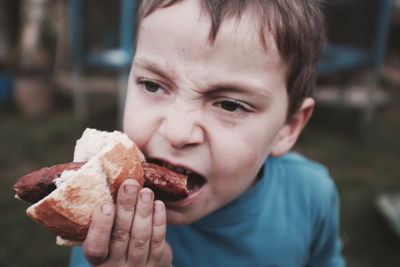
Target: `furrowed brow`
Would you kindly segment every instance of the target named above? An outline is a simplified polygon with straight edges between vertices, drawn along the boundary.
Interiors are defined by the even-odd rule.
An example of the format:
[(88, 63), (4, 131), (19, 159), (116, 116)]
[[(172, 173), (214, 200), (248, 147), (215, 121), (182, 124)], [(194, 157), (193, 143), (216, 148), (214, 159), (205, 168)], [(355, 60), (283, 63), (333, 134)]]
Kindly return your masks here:
[(211, 86), (211, 89), (206, 92), (206, 95), (211, 96), (216, 95), (222, 93), (239, 93), (244, 95), (251, 99), (252, 99), (269, 103), (270, 102), (272, 97), (269, 91), (263, 88), (259, 88), (255, 86), (249, 85), (244, 85), (240, 83), (222, 83), (224, 84), (220, 84), (213, 86)]
[(159, 65), (151, 61), (138, 59), (133, 62), (133, 67), (138, 67), (146, 70), (164, 79), (170, 80), (171, 78), (171, 74), (159, 67)]

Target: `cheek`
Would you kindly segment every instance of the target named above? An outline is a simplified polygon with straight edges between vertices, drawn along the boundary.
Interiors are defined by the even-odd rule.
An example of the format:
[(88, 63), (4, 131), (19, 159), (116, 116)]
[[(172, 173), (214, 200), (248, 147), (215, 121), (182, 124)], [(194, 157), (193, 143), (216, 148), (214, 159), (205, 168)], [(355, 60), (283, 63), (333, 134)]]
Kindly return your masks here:
[(127, 98), (125, 105), (123, 123), (123, 129), (126, 134), (142, 149), (148, 141), (152, 131), (153, 131), (151, 126), (152, 124), (151, 113), (150, 115), (151, 108), (145, 106), (134, 94), (128, 93)]
[(216, 172), (220, 178), (217, 183), (221, 183), (221, 186), (226, 186), (226, 181), (228, 181), (236, 186), (238, 191), (242, 191), (248, 187), (253, 181), (265, 159), (268, 149), (268, 143), (265, 138), (257, 137), (253, 134), (248, 133), (247, 138), (238, 138), (234, 136), (229, 136), (232, 138), (226, 138), (229, 134), (225, 134), (225, 138), (220, 140), (214, 147), (213, 155)]
[(257, 126), (253, 128), (251, 124), (237, 130), (225, 131), (224, 135), (220, 130), (219, 138), (215, 138), (214, 145), (214, 152), (220, 155), (216, 158), (224, 159), (225, 165), (230, 164), (246, 165), (248, 167), (253, 168), (257, 168), (264, 160), (271, 150), (276, 135), (276, 131), (273, 127), (269, 128), (264, 128)]
[[(273, 148), (275, 138), (279, 130), (280, 121), (276, 120), (268, 120), (263, 118), (234, 130), (226, 131), (220, 130), (218, 135), (214, 136), (213, 148), (212, 152), (215, 163), (216, 171), (222, 175), (218, 183), (224, 183), (224, 180), (229, 180), (243, 189), (254, 181), (254, 179), (266, 158)], [(260, 121), (268, 123), (263, 123), (264, 127), (260, 127)]]
[(263, 162), (264, 158), (261, 154), (256, 151), (251, 151), (247, 149), (239, 151), (228, 151), (219, 157), (223, 162), (220, 163), (218, 169), (218, 173), (222, 173), (225, 179), (233, 180), (234, 179), (239, 180), (239, 183), (247, 184), (252, 180)]

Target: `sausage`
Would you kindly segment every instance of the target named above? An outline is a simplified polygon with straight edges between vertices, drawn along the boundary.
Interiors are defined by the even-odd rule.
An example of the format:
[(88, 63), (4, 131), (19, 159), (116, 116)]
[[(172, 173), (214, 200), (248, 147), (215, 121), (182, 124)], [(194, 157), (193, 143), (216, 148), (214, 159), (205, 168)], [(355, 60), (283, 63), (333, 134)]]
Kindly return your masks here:
[[(77, 170), (87, 162), (72, 162), (70, 163), (59, 164), (50, 167), (46, 167), (23, 176), (17, 180), (13, 187), (17, 197), (29, 203), (34, 203), (42, 199), (56, 189), (55, 180), (60, 177), (63, 171), (68, 170)], [(188, 191), (186, 187), (187, 176), (174, 172), (167, 168), (150, 163), (141, 163), (144, 171), (145, 186), (153, 190), (155, 194), (156, 198), (166, 200), (175, 200), (182, 199), (188, 196)]]
[(144, 177), (145, 181), (144, 186), (149, 188), (153, 190), (155, 194), (156, 198), (164, 200), (177, 200), (185, 198), (188, 196), (187, 183), (187, 176), (170, 170), (170, 169), (155, 164), (149, 163), (141, 163), (144, 171)]
[(50, 167), (46, 167), (36, 171), (30, 173), (22, 177), (17, 180), (13, 187), (16, 194), (19, 198), (25, 201), (30, 203), (34, 203), (38, 201), (46, 196), (56, 189), (56, 186), (54, 180), (60, 177), (63, 171), (68, 170), (76, 170), (80, 168), (85, 162), (70, 162), (72, 163), (67, 163), (55, 165)]

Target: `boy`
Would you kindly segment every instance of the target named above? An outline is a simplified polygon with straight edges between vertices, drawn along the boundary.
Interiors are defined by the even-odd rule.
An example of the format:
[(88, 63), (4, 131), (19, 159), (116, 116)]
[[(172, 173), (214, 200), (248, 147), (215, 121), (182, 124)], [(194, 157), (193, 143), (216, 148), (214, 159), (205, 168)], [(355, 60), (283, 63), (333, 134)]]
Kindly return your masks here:
[(314, 103), (311, 97), (315, 78), (314, 68), (321, 50), (323, 38), (323, 25), (316, 1), (300, 0), (213, 0), (162, 1), (148, 0), (140, 4), (136, 52), (129, 81), (124, 120), (124, 130), (141, 149), (149, 161), (154, 161), (174, 169), (185, 169), (189, 174), (190, 196), (182, 201), (160, 202), (147, 187), (140, 190), (135, 182), (129, 179), (120, 187), (116, 204), (105, 203), (96, 210), (83, 248), (74, 248), (71, 266), (88, 266), (84, 256), (92, 266), (218, 266), (266, 266), (295, 267), (306, 266), (335, 267), (344, 266), (338, 234), (338, 200), (335, 187), (326, 170), (319, 165), (289, 152), (312, 114)]

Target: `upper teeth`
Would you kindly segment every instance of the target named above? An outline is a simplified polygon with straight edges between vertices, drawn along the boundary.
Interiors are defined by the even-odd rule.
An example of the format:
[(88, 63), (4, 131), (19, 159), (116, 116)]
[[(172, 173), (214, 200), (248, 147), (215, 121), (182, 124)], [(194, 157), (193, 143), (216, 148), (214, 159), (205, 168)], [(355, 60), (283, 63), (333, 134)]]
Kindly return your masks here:
[(173, 165), (163, 162), (162, 161), (162, 166), (172, 170), (179, 173), (187, 175), (190, 175), (192, 172), (184, 168), (182, 168), (174, 167)]

